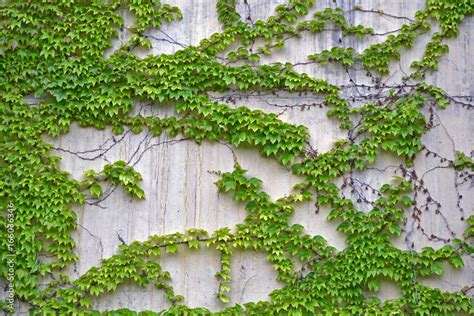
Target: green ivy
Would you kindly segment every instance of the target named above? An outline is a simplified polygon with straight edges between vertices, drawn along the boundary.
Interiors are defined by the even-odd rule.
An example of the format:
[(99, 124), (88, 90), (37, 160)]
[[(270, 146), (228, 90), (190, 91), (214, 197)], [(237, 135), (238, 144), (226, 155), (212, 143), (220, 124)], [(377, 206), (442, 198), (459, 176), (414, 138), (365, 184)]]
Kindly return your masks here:
[(93, 170), (88, 170), (84, 172), (86, 179), (79, 184), (86, 189), (88, 189), (91, 196), (97, 198), (101, 197), (103, 193), (102, 187), (100, 184), (101, 181), (110, 181), (114, 186), (118, 186), (120, 184), (124, 186), (126, 192), (140, 199), (144, 198), (144, 191), (139, 187), (139, 183), (142, 179), (141, 174), (137, 172), (123, 161), (118, 161), (112, 164), (107, 164), (99, 174)]
[[(433, 34), (421, 60), (412, 62), (413, 71), (403, 81), (414, 80), (413, 89), (392, 91), (387, 101), (356, 106), (342, 97), (338, 86), (296, 71), (290, 63), (259, 64), (260, 58), (284, 47), (287, 40), (304, 32), (318, 33), (335, 26), (344, 36), (367, 37), (375, 34), (373, 29), (348, 23), (343, 10), (330, 8), (315, 12), (312, 18), (301, 21), (314, 7), (315, 0), (292, 0), (276, 7), (274, 15), (265, 20), (244, 22), (236, 10), (236, 0), (217, 0), (216, 9), (224, 30), (172, 54), (136, 56), (136, 49), (150, 49), (153, 45), (146, 32), (182, 18), (180, 8), (154, 0), (76, 0), (39, 1), (7, 0), (0, 3), (0, 250), (2, 263), (9, 251), (7, 233), (7, 206), (15, 205), (15, 298), (27, 304), (32, 315), (100, 315), (93, 308), (93, 299), (116, 290), (120, 284), (130, 280), (140, 286), (152, 285), (164, 291), (171, 308), (158, 312), (135, 312), (125, 309), (102, 312), (107, 315), (210, 315), (210, 310), (183, 306), (184, 297), (176, 294), (169, 281), (172, 276), (158, 264), (162, 254), (173, 255), (184, 247), (197, 250), (204, 246), (219, 251), (221, 264), (216, 276), (220, 284), (215, 296), (223, 303), (229, 303), (232, 256), (235, 250), (250, 250), (264, 253), (285, 286), (271, 293), (271, 300), (232, 306), (211, 314), (222, 315), (404, 314), (427, 315), (449, 315), (460, 312), (472, 313), (472, 302), (464, 292), (446, 292), (423, 285), (418, 278), (442, 275), (444, 260), (456, 268), (463, 268), (462, 254), (472, 253), (473, 219), (469, 216), (464, 237), (440, 249), (424, 248), (421, 252), (400, 250), (392, 245), (390, 237), (400, 235), (406, 209), (413, 206), (410, 181), (402, 176), (383, 186), (372, 210), (367, 213), (357, 210), (353, 202), (343, 196), (335, 181), (353, 169), (362, 170), (375, 161), (380, 152), (389, 152), (404, 159), (409, 167), (423, 147), (421, 140), (429, 123), (422, 110), (432, 98), (443, 109), (450, 103), (446, 93), (439, 88), (421, 81), (427, 71), (436, 71), (440, 57), (448, 53), (447, 38), (457, 36), (459, 24), (474, 11), (472, 1), (427, 0), (425, 10), (416, 12), (415, 20), (402, 26), (399, 32), (359, 53), (351, 47), (337, 47), (307, 56), (310, 63), (336, 62), (347, 68), (358, 64), (380, 76), (389, 74), (390, 63), (399, 58), (402, 49), (411, 47), (419, 35), (430, 30), (433, 18), (440, 24), (441, 31)], [(218, 190), (231, 194), (235, 201), (245, 205), (248, 217), (234, 228), (225, 228), (212, 232), (196, 229), (181, 233), (151, 236), (145, 241), (121, 245), (117, 253), (72, 281), (65, 273), (67, 267), (78, 259), (71, 235), (78, 225), (74, 205), (104, 197), (103, 183), (120, 186), (133, 197), (144, 199), (145, 193), (140, 187), (141, 175), (123, 160), (107, 165), (100, 171), (86, 170), (82, 181), (76, 181), (59, 168), (59, 159), (43, 136), (56, 137), (67, 133), (74, 121), (81, 126), (102, 129), (111, 125), (113, 133), (149, 131), (153, 138), (165, 133), (173, 137), (179, 134), (196, 141), (225, 141), (235, 147), (249, 146), (274, 159), (302, 178), (292, 194), (274, 202), (262, 188), (262, 180), (251, 177), (236, 163), (233, 172), (219, 173)], [(210, 92), (273, 92), (280, 90), (321, 95), (329, 115), (356, 137), (347, 141), (338, 141), (327, 153), (308, 154), (307, 142), (309, 135), (307, 127), (282, 122), (277, 115), (216, 102), (210, 98)], [(303, 225), (289, 223), (296, 205), (305, 201), (331, 208), (327, 219), (339, 221), (338, 230), (346, 235), (348, 247), (339, 252), (322, 237), (305, 234)], [(155, 107), (170, 103), (175, 109), (175, 116), (167, 117), (132, 115), (135, 101), (153, 102)], [(118, 10), (128, 10), (136, 22), (127, 28), (132, 38), (108, 57), (103, 57), (119, 30), (125, 27)], [(403, 296), (382, 302), (377, 296), (382, 280), (390, 280), (399, 286)], [(451, 168), (474, 170), (472, 159), (458, 151)], [(7, 279), (8, 266), (1, 264), (0, 278)], [(36, 97), (37, 104), (27, 104), (26, 98)], [(310, 273), (304, 274), (297, 267), (303, 265)], [(0, 307), (11, 312), (4, 300)], [(226, 56), (228, 64), (222, 63), (221, 56)]]

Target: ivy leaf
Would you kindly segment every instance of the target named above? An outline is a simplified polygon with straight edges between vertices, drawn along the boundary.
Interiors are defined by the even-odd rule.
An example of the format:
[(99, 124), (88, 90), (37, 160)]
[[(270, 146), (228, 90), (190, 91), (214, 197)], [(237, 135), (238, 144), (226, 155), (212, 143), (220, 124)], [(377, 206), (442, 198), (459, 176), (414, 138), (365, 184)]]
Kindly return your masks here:
[(389, 225), (388, 223), (388, 228), (390, 232), (391, 233), (396, 235), (399, 236), (401, 232), (401, 229), (399, 225), (395, 223), (390, 223)]
[(224, 293), (219, 293), (218, 296), (219, 300), (223, 303), (229, 303), (229, 299), (227, 295)]
[(367, 285), (370, 291), (371, 291), (375, 292), (379, 290), (380, 286), (380, 281), (377, 279), (372, 279), (368, 281)]
[(223, 183), (224, 191), (227, 192), (231, 190), (235, 190), (236, 186), (236, 184), (234, 180), (232, 179), (228, 179), (230, 180), (225, 180)]
[(90, 291), (91, 295), (97, 296), (103, 292), (103, 288), (99, 286), (95, 285), (97, 286), (92, 286), (89, 291)]
[(285, 153), (281, 155), (280, 159), (283, 164), (283, 165), (287, 165), (292, 163), (294, 159), (295, 158), (293, 154), (289, 153)]
[(89, 308), (92, 306), (92, 301), (90, 299), (86, 298), (81, 298), (79, 302), (82, 307)]
[(401, 203), (405, 206), (407, 207), (411, 206), (413, 202), (411, 198), (407, 196), (403, 196), (401, 199)]
[(440, 262), (436, 262), (431, 265), (431, 272), (437, 275), (442, 275), (444, 270), (443, 266)]
[(456, 269), (464, 267), (464, 263), (461, 257), (457, 254), (451, 256), (448, 260)]
[(166, 246), (165, 249), (166, 252), (172, 254), (176, 253), (178, 250), (178, 248), (176, 244), (170, 244)]
[(133, 194), (136, 198), (141, 199), (142, 199), (146, 196), (145, 195), (144, 191), (140, 188), (139, 187), (135, 187), (133, 190)]
[(89, 170), (84, 171), (85, 176), (89, 178), (92, 178), (96, 176), (96, 172), (93, 170), (89, 169)]
[(113, 131), (114, 135), (119, 135), (123, 133), (124, 132), (124, 128), (123, 125), (116, 125), (112, 128), (112, 133)]
[(200, 245), (198, 240), (194, 239), (188, 241), (188, 247), (191, 249), (199, 249)]
[(228, 85), (235, 84), (236, 82), (236, 81), (235, 77), (231, 76), (233, 77), (225, 75), (223, 79), (224, 79), (225, 83)]
[(102, 188), (98, 183), (94, 183), (89, 189), (90, 194), (94, 197), (97, 198), (101, 196), (103, 192), (102, 189)]
[(241, 132), (240, 133), (234, 134), (232, 137), (231, 142), (236, 146), (238, 146), (240, 143), (245, 141), (247, 137), (245, 133)]

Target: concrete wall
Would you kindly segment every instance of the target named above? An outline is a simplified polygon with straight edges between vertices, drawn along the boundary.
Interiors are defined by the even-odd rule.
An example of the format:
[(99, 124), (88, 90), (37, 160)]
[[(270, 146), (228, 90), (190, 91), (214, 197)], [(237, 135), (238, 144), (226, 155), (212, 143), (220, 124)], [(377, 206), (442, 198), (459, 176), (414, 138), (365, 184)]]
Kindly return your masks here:
[[(137, 135), (127, 132), (121, 136), (113, 136), (110, 129), (102, 131), (74, 126), (69, 134), (49, 141), (57, 148), (56, 153), (62, 157), (61, 166), (75, 178), (80, 180), (85, 169), (100, 170), (103, 165), (120, 159), (131, 162), (142, 175), (146, 200), (140, 201), (132, 200), (119, 188), (98, 205), (86, 205), (74, 208), (78, 212), (79, 227), (75, 235), (79, 262), (69, 271), (73, 277), (78, 277), (103, 259), (116, 253), (122, 239), (127, 243), (146, 240), (149, 235), (182, 232), (190, 228), (201, 228), (211, 231), (227, 226), (231, 228), (244, 220), (245, 210), (228, 196), (219, 194), (213, 184), (218, 178), (208, 171), (232, 171), (233, 151), (225, 144), (205, 142), (200, 146), (191, 141), (165, 136), (152, 138), (144, 132)], [(434, 167), (440, 164), (437, 158), (420, 154), (415, 163), (415, 170), (425, 181), (425, 185), (432, 199), (441, 203), (441, 213), (437, 215), (432, 204), (428, 211), (423, 212), (421, 224), (427, 236), (433, 233), (451, 239), (448, 226), (458, 237), (466, 227), (460, 218), (473, 211), (474, 199), (473, 182), (466, 182), (455, 188), (454, 183), (460, 180), (452, 169)], [(318, 103), (322, 101), (314, 97), (280, 93), (276, 95), (263, 95), (251, 94), (236, 100), (236, 104), (279, 114), (282, 120), (307, 126), (311, 134), (310, 142), (320, 152), (328, 151), (336, 139), (347, 138), (346, 132), (339, 131), (334, 121), (326, 117), (326, 109), (315, 106), (304, 109), (288, 106)], [(189, 306), (202, 306), (217, 310), (224, 307), (214, 295), (219, 287), (214, 275), (219, 269), (218, 253), (204, 249), (193, 252), (184, 251), (162, 259), (162, 266), (171, 273), (176, 293), (184, 295)], [(151, 33), (162, 40), (153, 40), (152, 54), (171, 53), (179, 49), (181, 45), (168, 43), (173, 40), (185, 45), (196, 44), (202, 39), (221, 29), (217, 19), (214, 0), (166, 0), (182, 8), (184, 19)], [(446, 110), (436, 110), (434, 114), (434, 127), (423, 138), (424, 145), (446, 158), (453, 159), (455, 149), (470, 154), (474, 148), (474, 111), (463, 108), (458, 104), (453, 104)], [(473, 95), (473, 67), (470, 54), (472, 48), (474, 20), (468, 17), (462, 24), (460, 37), (450, 41), (450, 54), (442, 59), (439, 71), (427, 79), (455, 96)], [(276, 275), (262, 253), (243, 252), (235, 255), (232, 262), (232, 281), (231, 304), (268, 299), (269, 292), (281, 286), (275, 279)], [(324, 32), (317, 36), (306, 34), (299, 39), (291, 39), (283, 50), (263, 61), (305, 62), (307, 56), (335, 46), (351, 46), (360, 51), (372, 43), (383, 40), (386, 36), (376, 36), (360, 41), (353, 38), (343, 38), (340, 44), (340, 31)], [(264, 189), (275, 199), (286, 195), (299, 180), (286, 169), (271, 160), (260, 157), (256, 149), (236, 149), (235, 154), (239, 163), (252, 175), (263, 179)], [(117, 292), (95, 300), (94, 307), (103, 310), (125, 307), (137, 310), (160, 310), (168, 306), (161, 290), (125, 284)], [(326, 221), (327, 209), (316, 213), (313, 205), (309, 203), (298, 207), (292, 221), (303, 225), (308, 233), (322, 235), (337, 249), (345, 248), (344, 236), (335, 230), (337, 224)], [(424, 7), (424, 0), (370, 1), (337, 1), (338, 5), (347, 10), (357, 4), (369, 9), (383, 9), (385, 13), (413, 18), (416, 10)], [(388, 155), (383, 155), (376, 163), (365, 171), (346, 175), (376, 188), (390, 180), (401, 161)], [(348, 84), (350, 78), (359, 83), (370, 83), (363, 70), (350, 70), (348, 74), (335, 65), (320, 66), (312, 64), (295, 67), (299, 71), (326, 79), (335, 84)], [(474, 259), (466, 258), (466, 268), (461, 271), (448, 270), (441, 278), (426, 280), (426, 284), (453, 291), (473, 283)], [(353, 23), (371, 26), (379, 33), (396, 30), (408, 20), (380, 16), (372, 13), (349, 12), (348, 16)], [(408, 215), (403, 235), (393, 242), (401, 248), (430, 246), (439, 247), (444, 243), (427, 240)], [(268, 17), (282, 0), (248, 0), (248, 5), (239, 0), (239, 11), (245, 19), (250, 15), (252, 21)], [(398, 83), (412, 60), (420, 57), (429, 35), (420, 37), (413, 49), (404, 51), (402, 61), (393, 63), (394, 74), (386, 83)], [(136, 111), (146, 115), (172, 115), (172, 109), (137, 104)], [(382, 288), (382, 298), (398, 297), (399, 293), (395, 285), (385, 284)], [(374, 197), (362, 186), (359, 191), (370, 200)], [(344, 95), (357, 95), (357, 90), (343, 89)], [(336, 1), (326, 1), (317, 7), (334, 6)], [(358, 192), (345, 192), (356, 201)], [(120, 35), (123, 42), (130, 35), (125, 32)], [(127, 23), (132, 23), (130, 17), (124, 12)], [(367, 205), (360, 203), (361, 209), (368, 209)], [(419, 195), (421, 202), (427, 195)], [(120, 46), (120, 41), (116, 41), (114, 47)]]

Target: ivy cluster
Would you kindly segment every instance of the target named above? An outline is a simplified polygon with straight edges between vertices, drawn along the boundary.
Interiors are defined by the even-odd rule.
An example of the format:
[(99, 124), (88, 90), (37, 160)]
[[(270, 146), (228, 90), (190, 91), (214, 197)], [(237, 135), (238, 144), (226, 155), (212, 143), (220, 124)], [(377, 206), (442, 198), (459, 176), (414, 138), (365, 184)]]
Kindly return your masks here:
[[(341, 96), (339, 87), (295, 70), (290, 63), (259, 64), (260, 57), (284, 46), (287, 40), (304, 32), (318, 33), (333, 27), (344, 36), (377, 36), (373, 29), (349, 24), (342, 9), (316, 10), (312, 19), (298, 21), (314, 8), (314, 0), (292, 0), (276, 7), (275, 14), (265, 20), (243, 22), (236, 10), (236, 0), (218, 0), (216, 9), (224, 30), (173, 54), (137, 56), (136, 50), (152, 48), (147, 31), (182, 18), (179, 8), (153, 0), (82, 0), (32, 1), (8, 0), (0, 3), (0, 228), (6, 227), (6, 205), (15, 205), (15, 296), (30, 306), (32, 314), (51, 315), (101, 314), (93, 309), (93, 298), (115, 291), (120, 284), (130, 280), (141, 286), (151, 284), (164, 291), (172, 307), (159, 313), (170, 315), (206, 315), (211, 313), (204, 308), (189, 309), (170, 284), (170, 274), (160, 268), (159, 259), (163, 251), (171, 256), (183, 247), (198, 249), (204, 245), (220, 252), (221, 270), (215, 275), (221, 284), (215, 294), (222, 303), (229, 303), (231, 258), (235, 249), (264, 252), (285, 286), (271, 294), (271, 300), (232, 306), (216, 313), (221, 315), (256, 314), (391, 314), (444, 315), (472, 311), (472, 302), (465, 292), (445, 292), (424, 286), (418, 278), (443, 274), (443, 260), (458, 268), (463, 267), (462, 254), (472, 253), (473, 220), (470, 216), (464, 239), (456, 239), (444, 248), (402, 251), (391, 244), (390, 236), (400, 235), (405, 210), (413, 206), (411, 178), (406, 174), (383, 186), (372, 210), (367, 213), (360, 212), (351, 200), (342, 196), (336, 180), (347, 172), (366, 169), (383, 150), (404, 159), (408, 167), (423, 148), (421, 138), (431, 124), (421, 110), (432, 102), (445, 109), (450, 100), (442, 89), (422, 81), (426, 72), (436, 70), (440, 57), (449, 52), (444, 40), (457, 35), (460, 22), (474, 11), (472, 1), (427, 0), (425, 8), (393, 35), (359, 53), (352, 48), (338, 47), (308, 56), (308, 63), (340, 63), (345, 69), (358, 64), (380, 76), (388, 74), (391, 61), (399, 58), (402, 48), (411, 47), (418, 36), (431, 28), (432, 18), (440, 23), (441, 31), (433, 34), (421, 60), (412, 62), (413, 72), (404, 78), (405, 85), (393, 88), (383, 102), (370, 102), (357, 106)], [(148, 130), (155, 138), (165, 132), (171, 136), (182, 135), (199, 143), (204, 140), (225, 141), (235, 147), (250, 146), (287, 167), (304, 179), (294, 187), (294, 193), (274, 202), (261, 188), (262, 180), (251, 177), (236, 163), (233, 172), (221, 173), (216, 185), (220, 191), (232, 194), (235, 200), (244, 203), (248, 214), (243, 223), (209, 233), (200, 229), (160, 236), (150, 236), (147, 241), (122, 245), (117, 253), (75, 280), (65, 275), (65, 268), (77, 259), (72, 233), (78, 225), (74, 205), (104, 197), (103, 185), (123, 186), (126, 192), (141, 200), (146, 194), (140, 187), (141, 175), (123, 161), (108, 164), (100, 171), (87, 170), (82, 181), (75, 180), (59, 168), (59, 160), (43, 137), (66, 134), (74, 121), (81, 126), (102, 129), (111, 125), (115, 134)], [(242, 92), (280, 90), (321, 96), (331, 116), (349, 133), (349, 139), (337, 142), (331, 150), (319, 155), (306, 145), (309, 135), (306, 127), (282, 122), (277, 115), (217, 102), (210, 97), (210, 93), (224, 93), (229, 90)], [(338, 230), (347, 235), (347, 248), (338, 252), (321, 237), (305, 234), (303, 225), (289, 223), (295, 204), (312, 200), (318, 207), (329, 206), (329, 219), (339, 221)], [(133, 115), (134, 104), (139, 101), (153, 102), (156, 106), (173, 104), (176, 116), (166, 117)], [(128, 27), (132, 38), (105, 59), (104, 55), (124, 25), (118, 10), (128, 10), (134, 17), (135, 25)], [(381, 302), (376, 296), (382, 279), (394, 282), (401, 288), (402, 297)], [(449, 168), (474, 171), (472, 159), (460, 152)], [(6, 229), (0, 229), (0, 250), (2, 261), (8, 252)], [(107, 315), (134, 315), (133, 311), (124, 309), (103, 313)], [(8, 267), (0, 265), (0, 276), (6, 280)], [(32, 96), (38, 103), (27, 103)], [(357, 6), (356, 11), (370, 11)], [(6, 301), (1, 306), (8, 310)]]
[(104, 181), (110, 181), (112, 185), (116, 186), (120, 184), (124, 186), (126, 192), (140, 199), (144, 198), (144, 191), (140, 188), (139, 183), (142, 179), (141, 174), (137, 172), (123, 161), (118, 161), (114, 163), (106, 165), (100, 173), (98, 173), (93, 170), (84, 171), (86, 179), (79, 184), (85, 189), (88, 189), (91, 196), (98, 199), (103, 193), (103, 189), (99, 182)]

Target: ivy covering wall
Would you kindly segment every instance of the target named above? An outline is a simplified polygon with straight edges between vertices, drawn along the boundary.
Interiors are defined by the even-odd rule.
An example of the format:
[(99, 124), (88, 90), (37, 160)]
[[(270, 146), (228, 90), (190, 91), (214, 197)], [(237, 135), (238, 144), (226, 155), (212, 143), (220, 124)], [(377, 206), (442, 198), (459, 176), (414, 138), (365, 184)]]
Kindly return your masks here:
[[(277, 6), (273, 15), (265, 20), (249, 21), (238, 14), (235, 0), (218, 0), (216, 8), (223, 29), (196, 45), (186, 47), (173, 54), (147, 55), (142, 59), (136, 52), (153, 48), (149, 32), (182, 18), (180, 8), (156, 0), (32, 1), (1, 1), (0, 9), (0, 244), (2, 281), (13, 280), (15, 299), (28, 305), (32, 315), (78, 315), (101, 314), (93, 309), (93, 300), (130, 281), (142, 286), (151, 284), (164, 291), (172, 306), (166, 310), (141, 313), (148, 315), (206, 315), (212, 313), (206, 308), (188, 308), (170, 284), (170, 273), (160, 267), (160, 256), (174, 254), (184, 246), (197, 251), (203, 247), (216, 249), (220, 253), (221, 270), (215, 275), (220, 283), (215, 296), (223, 303), (229, 303), (231, 259), (236, 250), (253, 250), (265, 254), (284, 286), (272, 292), (269, 300), (230, 306), (214, 314), (223, 315), (404, 314), (427, 315), (448, 315), (474, 312), (469, 286), (458, 292), (449, 292), (423, 285), (419, 278), (442, 275), (445, 261), (457, 269), (464, 269), (463, 256), (473, 255), (474, 217), (462, 209), (466, 229), (464, 235), (444, 241), (445, 245), (439, 249), (401, 250), (393, 245), (391, 237), (400, 235), (403, 222), (407, 215), (421, 211), (414, 198), (423, 185), (412, 169), (415, 156), (422, 154), (435, 155), (424, 146), (420, 138), (432, 127), (429, 109), (460, 105), (439, 87), (424, 82), (426, 74), (437, 71), (439, 60), (449, 52), (448, 40), (457, 37), (461, 22), (473, 13), (474, 3), (469, 0), (426, 0), (426, 6), (396, 32), (360, 51), (350, 47), (337, 47), (307, 56), (307, 62), (317, 66), (329, 63), (338, 65), (341, 71), (360, 66), (381, 90), (387, 90), (381, 81), (391, 75), (390, 65), (423, 34), (429, 34), (434, 24), (439, 25), (439, 31), (433, 32), (420, 59), (411, 61), (411, 70), (398, 86), (393, 86), (377, 100), (359, 104), (341, 95), (341, 88), (327, 80), (296, 71), (291, 63), (261, 64), (261, 58), (283, 48), (289, 39), (337, 28), (343, 35), (362, 39), (378, 34), (370, 27), (350, 24), (342, 8), (319, 9), (314, 0), (292, 0)], [(134, 199), (146, 199), (147, 193), (139, 186), (143, 176), (124, 161), (111, 162), (101, 170), (86, 170), (80, 182), (59, 167), (59, 160), (44, 136), (55, 137), (68, 133), (72, 123), (102, 129), (110, 126), (117, 136), (128, 130), (137, 134), (147, 129), (155, 138), (165, 133), (171, 137), (181, 135), (198, 143), (223, 141), (234, 147), (251, 147), (289, 169), (302, 179), (291, 194), (274, 202), (262, 188), (262, 180), (251, 176), (235, 161), (234, 171), (218, 173), (217, 188), (244, 205), (248, 216), (239, 225), (208, 232), (201, 229), (151, 236), (146, 241), (123, 244), (115, 254), (73, 281), (67, 274), (66, 269), (78, 260), (72, 232), (78, 228), (74, 205), (103, 197), (105, 184), (120, 186)], [(319, 153), (308, 145), (308, 127), (284, 122), (277, 115), (216, 101), (210, 94), (230, 91), (242, 93), (284, 91), (321, 97), (330, 117), (337, 120), (340, 129), (348, 132), (348, 139), (339, 141), (327, 152)], [(351, 199), (344, 196), (336, 182), (341, 176), (356, 170), (364, 170), (376, 161), (383, 151), (403, 159), (399, 176), (381, 187), (370, 212), (361, 212)], [(303, 225), (289, 223), (296, 205), (307, 201), (329, 208), (328, 219), (339, 221), (338, 231), (345, 234), (348, 247), (340, 251), (328, 244), (322, 236), (305, 234)], [(466, 153), (458, 151), (454, 160), (439, 157), (447, 167), (460, 173), (461, 180), (474, 178), (474, 160)], [(175, 117), (133, 115), (134, 103), (151, 102), (157, 107), (167, 104), (174, 105)], [(382, 301), (377, 295), (382, 280), (390, 280), (400, 288), (401, 297)], [(125, 28), (132, 34), (130, 40), (105, 57), (119, 31)], [(13, 248), (8, 233), (10, 204), (15, 208)], [(126, 10), (135, 18), (134, 26), (124, 26), (120, 10)], [(385, 16), (389, 13), (356, 6), (352, 10)], [(103, 313), (111, 315), (135, 315), (134, 311), (122, 309)], [(15, 259), (13, 279), (6, 263), (13, 254)], [(14, 312), (6, 299), (0, 305), (5, 311)], [(25, 101), (32, 97), (40, 101), (34, 106)], [(302, 274), (298, 266), (303, 266), (310, 272)], [(474, 107), (466, 103), (466, 112)], [(367, 297), (366, 289), (375, 294)]]

